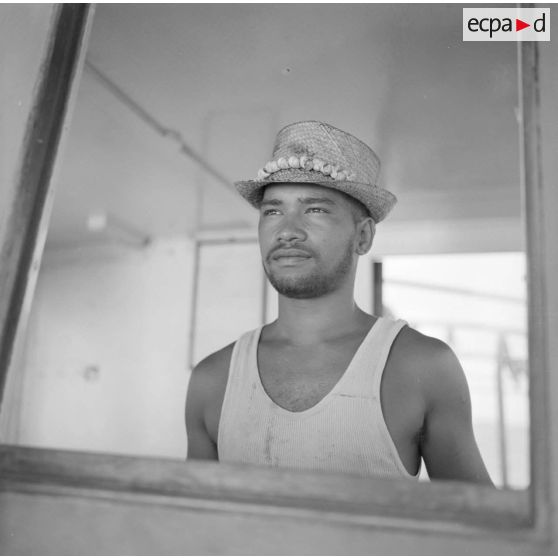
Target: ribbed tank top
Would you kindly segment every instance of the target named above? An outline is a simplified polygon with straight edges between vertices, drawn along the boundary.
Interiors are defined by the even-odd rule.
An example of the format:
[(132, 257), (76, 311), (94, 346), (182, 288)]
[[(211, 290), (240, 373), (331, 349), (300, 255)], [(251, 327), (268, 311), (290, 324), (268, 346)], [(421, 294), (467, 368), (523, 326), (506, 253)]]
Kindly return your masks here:
[(345, 372), (330, 392), (315, 405), (303, 411), (293, 412), (278, 405), (269, 397), (262, 384), (258, 370), (257, 353), (262, 326), (241, 336), (233, 349), (218, 431), (218, 453), (220, 461), (273, 466), (318, 471), (324, 471), (393, 477), (419, 478), (409, 474), (402, 462), (385, 423), (380, 400), (380, 387), (382, 375), (392, 343), (406, 322), (379, 317), (357, 350)]

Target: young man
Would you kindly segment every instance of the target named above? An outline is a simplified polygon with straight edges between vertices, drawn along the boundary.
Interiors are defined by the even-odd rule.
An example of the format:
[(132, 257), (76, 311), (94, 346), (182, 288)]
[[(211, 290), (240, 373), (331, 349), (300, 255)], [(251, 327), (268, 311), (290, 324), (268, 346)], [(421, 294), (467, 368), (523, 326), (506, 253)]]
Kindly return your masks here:
[(449, 346), (407, 326), (407, 322), (369, 315), (355, 305), (353, 291), (358, 256), (370, 251), (376, 227), (397, 201), (393, 194), (376, 186), (380, 163), (375, 153), (357, 138), (324, 123), (311, 121), (295, 123), (279, 131), (272, 159), (259, 173), (256, 180), (235, 183), (241, 195), (260, 211), (259, 240), (264, 270), (279, 295), (279, 319), (244, 335), (237, 341), (204, 359), (192, 372), (186, 407), (189, 458), (393, 477), (417, 478), (422, 457), (430, 478), (491, 483), (472, 432), (470, 398), (464, 372)]

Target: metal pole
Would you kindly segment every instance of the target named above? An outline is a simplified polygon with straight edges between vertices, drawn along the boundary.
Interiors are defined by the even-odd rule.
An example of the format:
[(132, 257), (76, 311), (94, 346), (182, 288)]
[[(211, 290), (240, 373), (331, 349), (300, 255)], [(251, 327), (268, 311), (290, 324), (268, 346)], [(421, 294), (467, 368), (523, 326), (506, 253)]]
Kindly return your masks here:
[(507, 442), (506, 437), (505, 410), (503, 388), (503, 372), (505, 365), (507, 349), (503, 335), (500, 333), (498, 340), (497, 368), (496, 372), (497, 388), (498, 414), (498, 427), (500, 458), (501, 472), (503, 488), (508, 488)]
[(199, 275), (200, 275), (200, 244), (197, 240), (195, 241), (194, 256), (193, 283), (191, 293), (190, 329), (189, 334), (189, 354), (188, 361), (190, 371), (194, 368), (196, 333), (197, 311)]

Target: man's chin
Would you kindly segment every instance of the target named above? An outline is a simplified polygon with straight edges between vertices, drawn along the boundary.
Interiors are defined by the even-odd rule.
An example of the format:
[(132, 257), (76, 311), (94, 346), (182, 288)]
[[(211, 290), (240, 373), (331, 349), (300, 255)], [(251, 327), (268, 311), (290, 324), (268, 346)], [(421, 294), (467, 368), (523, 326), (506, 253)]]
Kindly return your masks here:
[(322, 296), (327, 293), (319, 292), (314, 289), (291, 289), (287, 288), (282, 290), (276, 289), (279, 294), (284, 297), (295, 300), (306, 300), (318, 298)]
[(320, 297), (330, 291), (327, 285), (323, 283), (319, 278), (298, 275), (293, 277), (292, 275), (288, 277), (284, 276), (280, 277), (275, 276), (269, 277), (270, 282), (275, 289), (279, 294), (288, 298), (297, 299), (308, 299)]

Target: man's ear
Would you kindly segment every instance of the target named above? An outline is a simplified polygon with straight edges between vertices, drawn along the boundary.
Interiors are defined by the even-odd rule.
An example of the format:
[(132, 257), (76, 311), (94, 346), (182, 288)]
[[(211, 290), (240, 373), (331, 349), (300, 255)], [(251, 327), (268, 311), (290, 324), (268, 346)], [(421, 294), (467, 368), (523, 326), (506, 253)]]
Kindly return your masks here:
[(367, 253), (370, 249), (372, 245), (373, 240), (375, 233), (375, 222), (371, 217), (367, 217), (356, 224), (357, 230), (357, 240), (356, 251), (359, 255), (363, 255)]

